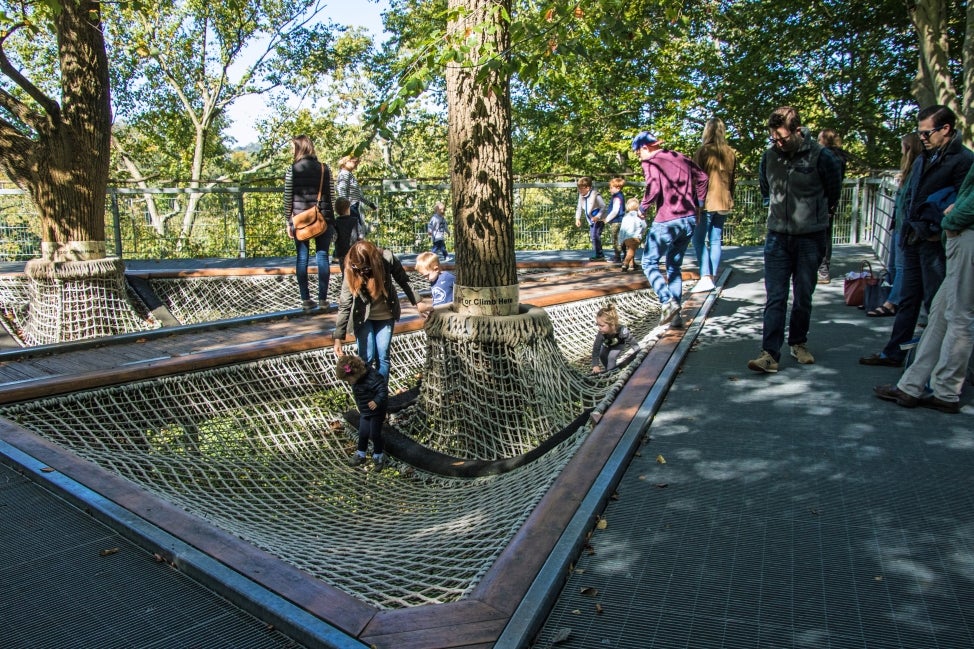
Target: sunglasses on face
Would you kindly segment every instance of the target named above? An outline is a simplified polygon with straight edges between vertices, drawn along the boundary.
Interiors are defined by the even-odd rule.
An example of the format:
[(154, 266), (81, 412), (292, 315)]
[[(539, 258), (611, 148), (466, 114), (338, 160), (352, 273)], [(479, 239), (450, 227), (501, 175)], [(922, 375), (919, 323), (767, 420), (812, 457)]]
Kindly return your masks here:
[(932, 134), (937, 132), (941, 130), (947, 126), (946, 124), (940, 126), (933, 129), (925, 130), (917, 130), (916, 132), (918, 136), (922, 139), (929, 139)]
[(370, 275), (372, 271), (372, 266), (366, 265), (358, 266), (350, 263), (350, 268), (357, 273), (366, 276)]

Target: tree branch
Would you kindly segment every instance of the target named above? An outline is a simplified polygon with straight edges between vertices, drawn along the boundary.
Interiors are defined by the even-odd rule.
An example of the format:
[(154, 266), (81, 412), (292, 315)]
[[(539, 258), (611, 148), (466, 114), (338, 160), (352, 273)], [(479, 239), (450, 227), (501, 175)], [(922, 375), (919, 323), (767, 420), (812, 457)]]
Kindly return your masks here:
[[(49, 117), (49, 123), (53, 123), (60, 119), (60, 107), (58, 103), (46, 95), (25, 77), (13, 66), (6, 55), (3, 47), (6, 40), (18, 30), (24, 27), (24, 22), (14, 26), (0, 37), (0, 74), (7, 77), (23, 90), (42, 107)], [(21, 109), (15, 111), (12, 107), (5, 104), (5, 107), (26, 123), (37, 129), (45, 125), (43, 118), (35, 112), (31, 111), (25, 106)], [(22, 103), (11, 96), (10, 100), (18, 104)]]

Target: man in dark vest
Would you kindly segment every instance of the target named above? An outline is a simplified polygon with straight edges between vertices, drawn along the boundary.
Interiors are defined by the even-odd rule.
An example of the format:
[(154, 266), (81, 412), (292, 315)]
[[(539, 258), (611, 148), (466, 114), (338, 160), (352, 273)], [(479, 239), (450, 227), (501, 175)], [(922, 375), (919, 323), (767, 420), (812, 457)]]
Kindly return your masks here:
[(777, 373), (785, 331), (789, 286), (794, 285), (787, 342), (792, 356), (801, 364), (813, 364), (814, 358), (806, 346), (811, 316), (812, 297), (817, 281), (818, 268), (825, 257), (829, 222), (837, 207), (841, 190), (841, 168), (838, 159), (815, 141), (801, 124), (797, 110), (789, 105), (775, 109), (768, 121), (771, 147), (765, 151), (759, 166), (759, 180), (763, 201), (768, 207), (768, 229), (764, 251), (766, 302), (764, 309), (762, 351), (759, 357), (748, 362), (748, 367), (756, 372)]

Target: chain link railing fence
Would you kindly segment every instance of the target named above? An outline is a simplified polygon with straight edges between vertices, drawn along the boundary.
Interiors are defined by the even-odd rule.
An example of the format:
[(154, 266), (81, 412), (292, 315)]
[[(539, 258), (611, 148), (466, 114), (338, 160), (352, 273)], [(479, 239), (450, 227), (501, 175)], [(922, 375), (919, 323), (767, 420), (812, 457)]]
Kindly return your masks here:
[[(110, 188), (107, 198), (107, 242), (109, 254), (126, 259), (269, 257), (294, 255), (293, 243), (286, 235), (281, 214), (282, 187), (215, 187), (206, 189), (166, 188)], [(365, 209), (365, 217), (371, 227), (370, 239), (398, 254), (419, 252), (431, 248), (425, 228), (437, 200), (446, 203), (451, 230), (446, 246), (453, 250), (449, 184), (406, 180), (388, 180), (378, 184), (363, 183), (363, 190), (377, 205), (376, 211)], [(587, 228), (576, 228), (574, 222), (577, 193), (575, 182), (516, 182), (514, 194), (515, 247), (519, 250), (561, 250), (586, 249), (589, 245)], [(874, 243), (882, 259), (888, 246), (888, 226), (895, 186), (887, 177), (846, 179), (834, 230), (834, 243)], [(0, 261), (23, 261), (40, 256), (40, 221), (27, 194), (17, 189), (0, 189)], [(744, 180), (737, 184), (735, 211), (725, 224), (724, 245), (757, 245), (764, 241), (766, 214), (756, 182)], [(190, 237), (180, 237), (186, 226), (187, 206), (196, 200)], [(623, 190), (627, 197), (642, 195), (642, 185), (632, 182)], [(603, 184), (595, 184), (607, 199), (609, 189)]]

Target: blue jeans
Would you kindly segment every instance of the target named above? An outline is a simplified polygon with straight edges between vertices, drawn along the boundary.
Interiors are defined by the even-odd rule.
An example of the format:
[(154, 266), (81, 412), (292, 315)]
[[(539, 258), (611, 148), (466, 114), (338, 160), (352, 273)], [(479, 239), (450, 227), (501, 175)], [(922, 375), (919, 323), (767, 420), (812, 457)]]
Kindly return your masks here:
[[(328, 250), (332, 238), (333, 228), (329, 227), (324, 233), (314, 239), (315, 243), (318, 281), (318, 293), (317, 297), (318, 301), (326, 300), (330, 276), (330, 264)], [(296, 276), (298, 283), (301, 301), (310, 300), (308, 264), (309, 266), (310, 240), (302, 241), (295, 240), (297, 254), (296, 267)]]
[(386, 320), (367, 320), (360, 326), (355, 329), (355, 334), (358, 350), (358, 355), (365, 360), (367, 364), (376, 366), (381, 375), (388, 379), (390, 371), (390, 348), (395, 319)]
[(929, 311), (933, 298), (944, 279), (946, 271), (945, 251), (940, 239), (933, 241), (921, 241), (914, 245), (907, 245), (897, 249), (897, 255), (901, 256), (903, 265), (902, 272), (901, 297), (896, 313), (890, 338), (883, 350), (882, 356), (898, 360), (905, 360), (906, 352), (899, 347), (913, 338), (922, 303)]
[[(685, 253), (691, 241), (696, 221), (695, 214), (661, 223), (654, 222), (650, 227), (644, 249), (642, 260), (643, 271), (663, 305), (673, 299), (679, 304), (682, 298), (682, 264)], [(665, 255), (666, 261), (666, 278), (663, 277), (659, 269), (659, 262)]]
[(785, 327), (790, 287), (793, 293), (788, 333), (788, 345), (806, 344), (809, 330), (812, 304), (812, 296), (816, 286), (818, 269), (824, 258), (827, 246), (827, 231), (800, 235), (791, 235), (768, 231), (764, 251), (766, 302), (764, 310), (762, 349), (770, 354), (777, 362), (780, 358), (781, 348), (785, 340)]
[(604, 222), (598, 221), (590, 224), (590, 238), (594, 252), (594, 256), (599, 257), (603, 256), (602, 235), (604, 227)]
[(727, 215), (715, 212), (704, 211), (699, 222), (696, 223), (692, 236), (693, 246), (697, 256), (700, 276), (716, 276), (722, 252), (722, 232)]

